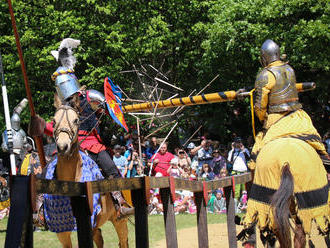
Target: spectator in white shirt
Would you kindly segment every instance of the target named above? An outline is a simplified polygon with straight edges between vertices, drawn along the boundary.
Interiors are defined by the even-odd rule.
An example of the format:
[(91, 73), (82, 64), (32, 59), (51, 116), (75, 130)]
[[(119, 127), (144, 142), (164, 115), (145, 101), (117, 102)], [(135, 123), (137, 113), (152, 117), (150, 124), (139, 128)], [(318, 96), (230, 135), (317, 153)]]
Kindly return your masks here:
[[(232, 145), (232, 149), (228, 154), (228, 162), (232, 164), (232, 170), (231, 175), (238, 175), (247, 172), (248, 169), (247, 164), (248, 160), (250, 159), (250, 155), (249, 151), (245, 148), (240, 137), (236, 137), (233, 142)], [(235, 190), (235, 197), (236, 199), (240, 199), (241, 193), (244, 189), (243, 190), (244, 186), (245, 185), (241, 184), (240, 185), (236, 185)]]

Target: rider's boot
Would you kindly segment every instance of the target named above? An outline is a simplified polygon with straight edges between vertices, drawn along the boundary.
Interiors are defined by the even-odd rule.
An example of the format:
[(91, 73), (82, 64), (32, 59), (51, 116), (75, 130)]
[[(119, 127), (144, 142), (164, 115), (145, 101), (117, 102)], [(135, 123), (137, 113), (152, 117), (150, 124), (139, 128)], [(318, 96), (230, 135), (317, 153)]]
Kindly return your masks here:
[(130, 206), (125, 200), (120, 191), (114, 191), (116, 192), (111, 192), (112, 195), (115, 200), (118, 204), (116, 204), (116, 209), (118, 213), (118, 219), (124, 218), (134, 214), (134, 207)]

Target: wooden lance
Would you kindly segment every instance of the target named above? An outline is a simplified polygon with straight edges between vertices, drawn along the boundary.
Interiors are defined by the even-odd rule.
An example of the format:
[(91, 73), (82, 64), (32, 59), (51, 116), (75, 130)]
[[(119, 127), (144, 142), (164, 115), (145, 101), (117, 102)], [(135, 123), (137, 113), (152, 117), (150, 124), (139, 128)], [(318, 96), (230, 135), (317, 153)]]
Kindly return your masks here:
[[(12, 25), (15, 37), (16, 43), (17, 48), (21, 66), (21, 68), (24, 80), (27, 97), (29, 104), (30, 113), (31, 117), (35, 117), (36, 115), (32, 99), (31, 91), (30, 88), (26, 71), (23, 56), (23, 54), (19, 38), (19, 35), (17, 31), (15, 18), (14, 15), (11, 0), (8, 0), (9, 11), (10, 13)], [(39, 157), (42, 167), (45, 167), (46, 163), (43, 147), (42, 138), (41, 136), (35, 136), (34, 139), (36, 144)]]

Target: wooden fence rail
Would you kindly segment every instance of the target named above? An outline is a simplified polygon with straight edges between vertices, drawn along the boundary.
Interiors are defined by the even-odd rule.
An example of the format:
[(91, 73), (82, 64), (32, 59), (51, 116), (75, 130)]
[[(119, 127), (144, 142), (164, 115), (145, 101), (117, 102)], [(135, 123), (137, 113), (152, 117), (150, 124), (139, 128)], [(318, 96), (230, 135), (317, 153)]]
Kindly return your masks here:
[[(185, 190), (193, 192), (197, 210), (198, 246), (204, 248), (208, 246), (207, 211), (206, 207), (208, 199), (208, 191), (223, 188), (225, 193), (227, 210), (227, 223), (229, 247), (237, 247), (236, 236), (236, 227), (234, 222), (235, 212), (233, 185), (238, 184), (245, 184), (251, 182), (252, 178), (251, 172), (243, 174), (211, 181), (191, 181), (182, 179), (167, 177), (145, 177), (125, 179), (125, 178), (88, 182), (84, 183), (41, 179), (37, 179), (33, 176), (13, 176), (11, 181), (12, 185), (11, 196), (18, 196), (22, 194), (22, 188), (29, 188), (30, 190), (24, 192), (25, 196), (21, 197), (12, 198), (11, 208), (16, 210), (10, 212), (8, 223), (5, 248), (18, 247), (11, 244), (20, 244), (20, 247), (33, 247), (33, 239), (32, 232), (28, 230), (33, 227), (31, 221), (33, 212), (36, 194), (43, 193), (67, 196), (71, 197), (71, 202), (74, 214), (77, 219), (78, 241), (80, 248), (89, 248), (93, 247), (91, 237), (91, 227), (89, 219), (89, 213), (92, 206), (92, 194), (97, 193), (106, 193), (114, 191), (131, 190), (133, 204), (135, 208), (135, 233), (136, 247), (149, 248), (148, 229), (148, 215), (147, 207), (149, 203), (151, 188), (160, 188), (160, 194), (164, 209), (164, 222), (167, 247), (174, 248), (178, 248), (174, 208), (173, 204), (175, 200), (175, 190)], [(15, 216), (21, 216), (25, 216), (25, 224), (19, 226)], [(21, 235), (16, 232), (12, 233), (16, 229), (22, 230)], [(21, 206), (26, 206), (23, 211)], [(16, 188), (15, 184), (19, 184)]]

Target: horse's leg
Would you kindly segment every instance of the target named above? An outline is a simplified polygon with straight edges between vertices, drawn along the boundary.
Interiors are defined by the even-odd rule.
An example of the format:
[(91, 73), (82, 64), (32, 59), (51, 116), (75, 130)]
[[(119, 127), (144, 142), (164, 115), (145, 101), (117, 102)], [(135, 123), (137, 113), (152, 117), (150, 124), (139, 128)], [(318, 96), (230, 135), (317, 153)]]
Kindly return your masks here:
[(98, 248), (103, 248), (104, 244), (104, 242), (101, 231), (100, 227), (109, 219), (111, 212), (111, 198), (109, 194), (107, 194), (102, 196), (101, 197), (101, 212), (97, 215), (96, 220), (96, 225), (94, 229), (93, 230), (93, 240)]
[(62, 233), (57, 233), (57, 236), (62, 245), (63, 248), (72, 248), (71, 237), (71, 232), (60, 232)]
[(302, 226), (302, 224), (296, 224), (296, 226), (294, 232), (295, 233), (294, 238), (294, 247), (297, 248), (305, 248), (306, 246), (306, 235)]
[(93, 231), (93, 240), (95, 243), (97, 247), (98, 248), (103, 248), (104, 244), (103, 235), (102, 237), (101, 229), (99, 228), (94, 228)]
[(110, 207), (109, 211), (110, 215), (109, 219), (113, 224), (117, 233), (117, 234), (119, 241), (119, 247), (122, 248), (128, 248), (128, 237), (127, 218), (119, 219), (118, 218), (117, 211), (116, 211), (114, 203), (112, 197), (110, 197), (109, 207)]
[(127, 223), (128, 219), (126, 218), (125, 218), (118, 220), (117, 218), (113, 221), (112, 222), (113, 224), (117, 233), (119, 241), (119, 247), (122, 248), (128, 248), (128, 230)]

